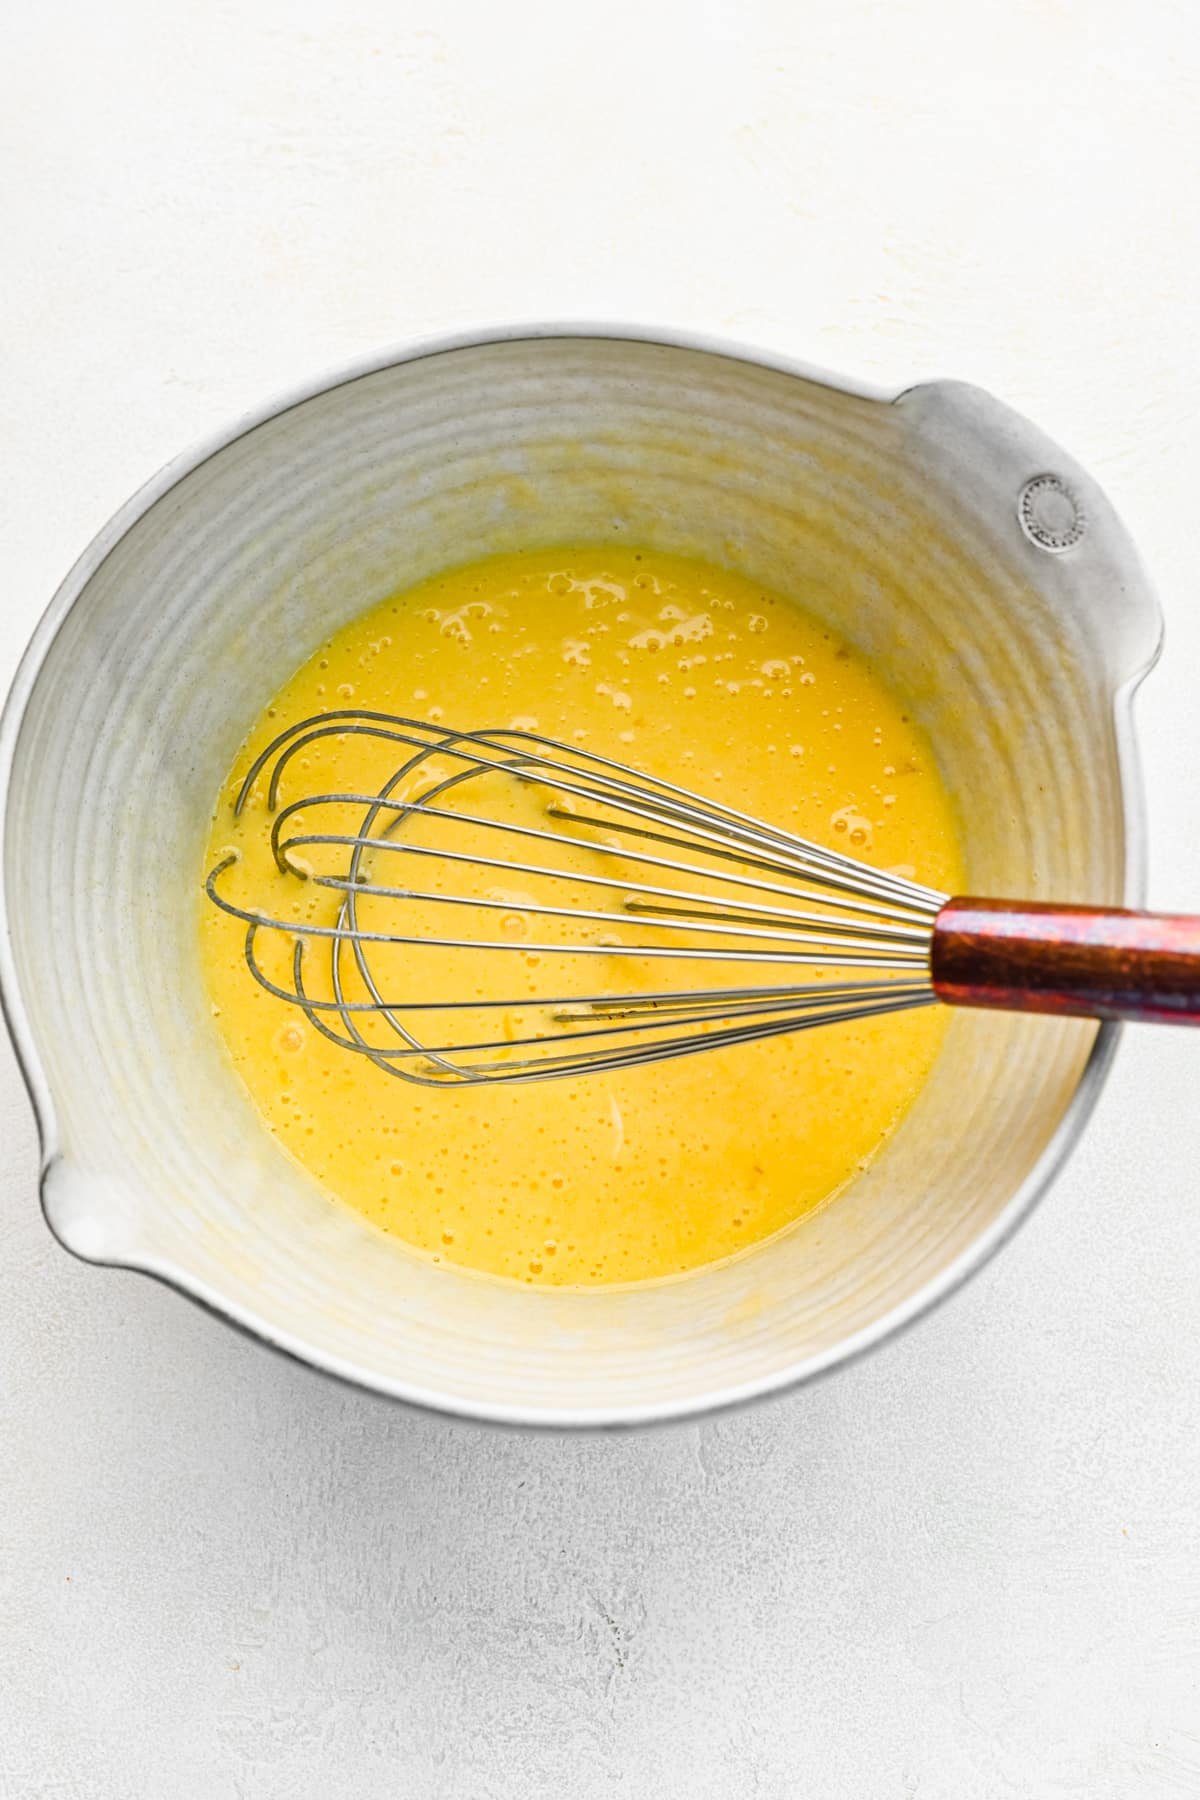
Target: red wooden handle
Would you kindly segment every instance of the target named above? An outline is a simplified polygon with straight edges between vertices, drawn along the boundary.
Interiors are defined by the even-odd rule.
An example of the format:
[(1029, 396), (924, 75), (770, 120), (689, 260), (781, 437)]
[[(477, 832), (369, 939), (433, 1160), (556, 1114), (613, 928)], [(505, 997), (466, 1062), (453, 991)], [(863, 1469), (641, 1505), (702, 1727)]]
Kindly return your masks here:
[(1200, 918), (1087, 907), (956, 897), (942, 909), (934, 925), (931, 958), (932, 983), (939, 999), (949, 1004), (1097, 1018), (1200, 1024)]

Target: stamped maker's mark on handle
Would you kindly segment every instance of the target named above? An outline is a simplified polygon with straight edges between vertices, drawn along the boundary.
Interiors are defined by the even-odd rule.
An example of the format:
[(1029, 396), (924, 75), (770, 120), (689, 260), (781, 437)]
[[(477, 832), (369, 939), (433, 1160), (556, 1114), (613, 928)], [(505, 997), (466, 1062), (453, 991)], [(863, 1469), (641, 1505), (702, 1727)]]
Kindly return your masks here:
[(1028, 480), (1018, 495), (1017, 514), (1022, 530), (1035, 547), (1056, 554), (1072, 548), (1081, 541), (1087, 530), (1087, 518), (1081, 503), (1068, 485), (1059, 477), (1051, 473), (1042, 473)]

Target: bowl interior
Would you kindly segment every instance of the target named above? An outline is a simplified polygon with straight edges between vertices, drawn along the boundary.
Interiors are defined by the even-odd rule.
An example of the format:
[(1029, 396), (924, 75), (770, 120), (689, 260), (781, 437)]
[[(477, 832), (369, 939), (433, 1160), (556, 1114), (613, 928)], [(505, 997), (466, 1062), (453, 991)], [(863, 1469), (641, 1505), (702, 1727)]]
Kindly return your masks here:
[[(772, 368), (686, 346), (555, 336), (468, 345), (388, 365), (311, 396), (245, 431), (171, 481), (67, 586), (15, 733), (3, 849), (18, 1030), (53, 1112), (44, 1198), (52, 1224), (79, 1253), (159, 1271), (280, 1344), (387, 1391), (490, 1416), (590, 1420), (654, 1416), (773, 1385), (867, 1341), (1004, 1228), (1062, 1139), (1095, 1034), (1091, 1026), (963, 1014), (922, 1097), (875, 1165), (833, 1204), (743, 1260), (654, 1289), (580, 1295), (523, 1291), (422, 1263), (327, 1199), (263, 1132), (220, 1050), (200, 981), (195, 945), (202, 845), (214, 795), (246, 730), (281, 682), (335, 626), (392, 590), (479, 554), (570, 540), (637, 540), (712, 559), (792, 594), (868, 653), (929, 729), (961, 814), (974, 890), (1114, 902), (1126, 897), (1128, 852), (1115, 698), (1153, 658), (1158, 620), (1131, 550), (1101, 493), (1034, 430), (976, 391), (939, 383), (884, 404)], [(1017, 518), (1022, 485), (1047, 469), (1066, 477), (1087, 529), (1061, 554), (1033, 544)]]

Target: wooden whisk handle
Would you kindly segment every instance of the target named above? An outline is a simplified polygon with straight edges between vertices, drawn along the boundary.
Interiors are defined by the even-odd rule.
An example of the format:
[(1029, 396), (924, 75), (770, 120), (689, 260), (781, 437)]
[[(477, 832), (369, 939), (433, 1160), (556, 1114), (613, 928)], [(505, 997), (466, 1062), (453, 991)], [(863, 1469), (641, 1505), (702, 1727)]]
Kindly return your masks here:
[(955, 897), (942, 910), (934, 923), (930, 969), (936, 996), (947, 1004), (1059, 1015), (1200, 1025), (1200, 917), (1145, 913), (1115, 909)]

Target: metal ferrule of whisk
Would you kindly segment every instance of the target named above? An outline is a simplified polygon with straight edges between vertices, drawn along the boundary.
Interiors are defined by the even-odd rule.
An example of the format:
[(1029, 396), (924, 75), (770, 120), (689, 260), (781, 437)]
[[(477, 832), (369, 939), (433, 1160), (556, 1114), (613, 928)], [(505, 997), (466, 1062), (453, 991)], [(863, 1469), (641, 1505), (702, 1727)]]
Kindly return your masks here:
[[(297, 1006), (322, 1035), (396, 1076), (430, 1084), (526, 1081), (608, 1070), (929, 1004), (935, 998), (930, 971), (931, 929), (946, 896), (761, 822), (675, 784), (526, 730), (459, 732), (391, 715), (346, 709), (298, 721), (277, 737), (248, 770), (234, 805), (238, 816), (262, 782), (276, 868), (325, 891), (329, 910), (291, 919), (230, 898), (225, 880), (233, 854), (209, 873), (208, 897), (246, 923), (246, 966), (264, 988)], [(386, 778), (372, 791), (291, 792), (299, 760), (352, 737), (368, 737), (389, 751)], [(405, 990), (405, 971), (433, 952), (446, 976), (446, 994)], [(269, 974), (260, 951), (263, 934), (279, 934), (292, 945), (286, 981)], [(479, 974), (486, 962), (488, 976), (467, 994), (455, 970)], [(505, 987), (506, 966), (522, 975)]]

